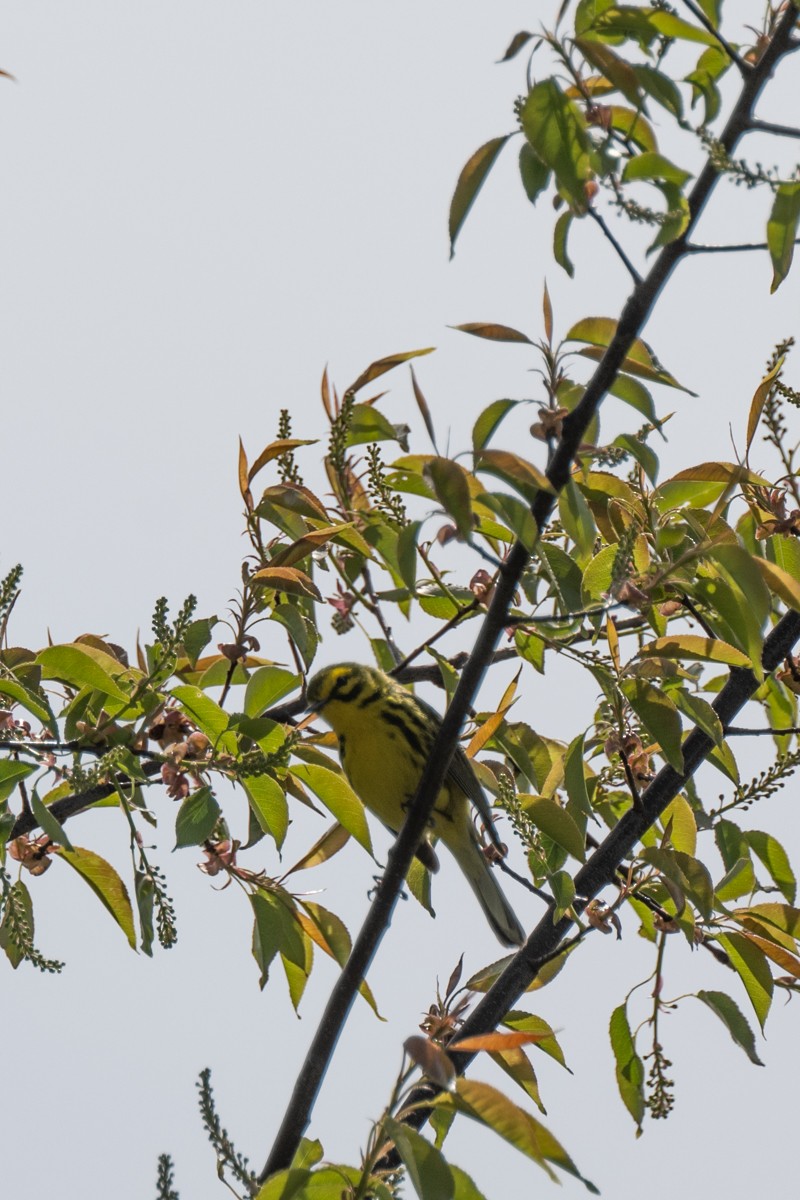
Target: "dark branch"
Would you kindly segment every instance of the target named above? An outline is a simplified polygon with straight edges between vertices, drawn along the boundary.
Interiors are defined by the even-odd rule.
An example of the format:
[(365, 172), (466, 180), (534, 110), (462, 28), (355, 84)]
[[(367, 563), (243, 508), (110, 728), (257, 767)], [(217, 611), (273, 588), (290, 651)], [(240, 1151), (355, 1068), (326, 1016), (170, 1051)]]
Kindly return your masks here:
[(705, 14), (693, 0), (683, 0), (684, 6), (689, 9), (698, 22), (714, 37), (732, 60), (743, 75), (752, 70), (749, 64), (742, 59), (733, 47), (707, 17)]
[(750, 132), (757, 132), (767, 133), (779, 136), (800, 139), (800, 129), (782, 124), (766, 121), (757, 118), (753, 118), (750, 123)]
[[(688, 254), (703, 254), (726, 253), (757, 251), (765, 251), (770, 249), (765, 241), (758, 243), (745, 243), (725, 245), (705, 245), (693, 243), (687, 243), (685, 249)], [(800, 239), (795, 239), (794, 244), (800, 244)]]
[[(129, 776), (120, 774), (117, 782), (97, 785), (84, 791), (63, 797), (49, 806), (49, 811), (62, 824), (68, 819), (103, 799), (116, 794), (118, 784), (121, 786), (129, 783)], [(9, 840), (31, 832), (38, 824), (32, 813), (23, 812), (18, 818), (9, 836)], [(143, 763), (141, 770), (146, 776), (151, 777), (160, 775), (163, 763), (155, 761)]]
[(638, 285), (641, 281), (641, 276), (628, 257), (618, 240), (609, 228), (602, 215), (593, 208), (589, 206), (588, 214), (598, 225), (606, 238), (612, 246), (633, 280), (634, 283)]
[(731, 726), (726, 730), (726, 736), (787, 736), (795, 734), (800, 734), (800, 726), (784, 727), (768, 727), (759, 729)]

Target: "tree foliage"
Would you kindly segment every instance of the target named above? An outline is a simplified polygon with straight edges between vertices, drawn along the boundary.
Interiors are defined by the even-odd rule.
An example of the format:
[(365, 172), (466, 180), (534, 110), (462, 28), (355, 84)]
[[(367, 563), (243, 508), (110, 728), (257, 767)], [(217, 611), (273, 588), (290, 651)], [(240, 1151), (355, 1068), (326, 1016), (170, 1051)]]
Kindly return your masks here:
[[(754, 247), (697, 245), (694, 226), (719, 183), (765, 188), (772, 196), (764, 244), (777, 289), (790, 271), (800, 212), (798, 180), (736, 156), (739, 141), (752, 130), (796, 137), (798, 132), (757, 119), (754, 107), (775, 66), (795, 48), (797, 11), (791, 3), (767, 9), (763, 28), (739, 45), (721, 25), (722, 0), (667, 6), (564, 0), (553, 28), (514, 36), (502, 61), (529, 55), (527, 89), (515, 106), (517, 128), (477, 149), (458, 178), (449, 216), (452, 248), (498, 157), (516, 141), (522, 185), (540, 220), (554, 201), (554, 260), (571, 275), (567, 236), (576, 222), (591, 222), (631, 276), (631, 296), (620, 314), (592, 312), (563, 331), (545, 286), (540, 332), (478, 321), (456, 327), (469, 336), (526, 347), (538, 376), (537, 397), (495, 399), (482, 410), (456, 453), (441, 453), (436, 408), (423, 394), (424, 348), (382, 357), (341, 390), (323, 373), (319, 429), (295, 438), (288, 410), (263, 450), (239, 447), (238, 482), (249, 544), (237, 595), (225, 620), (198, 615), (192, 595), (172, 617), (166, 599), (156, 601), (149, 638), (132, 653), (94, 634), (36, 650), (14, 645), (11, 633), (22, 568), (12, 569), (0, 586), (0, 826), (1, 944), (12, 968), (61, 969), (37, 944), (34, 919), (37, 877), (50, 868), (77, 871), (130, 944), (148, 954), (176, 943), (178, 922), (164, 873), (143, 840), (148, 825), (174, 821), (176, 848), (202, 854), (202, 872), (238, 884), (261, 988), (281, 974), (297, 1009), (321, 951), (343, 970), (268, 1165), (254, 1175), (218, 1119), (207, 1071), (201, 1079), (201, 1110), (222, 1178), (260, 1199), (394, 1195), (401, 1169), (419, 1196), (473, 1200), (480, 1191), (443, 1153), (447, 1130), (458, 1113), (485, 1124), (548, 1172), (581, 1176), (572, 1158), (529, 1108), (543, 1110), (533, 1063), (542, 1052), (565, 1065), (557, 1034), (540, 1016), (515, 1006), (526, 989), (545, 986), (589, 935), (638, 931), (652, 946), (651, 1003), (643, 1010), (639, 981), (620, 980), (620, 1001), (608, 1020), (619, 1094), (636, 1127), (668, 1116), (675, 1100), (661, 1018), (698, 998), (753, 1064), (774, 997), (798, 988), (800, 920), (791, 856), (769, 828), (769, 800), (800, 763), (797, 705), (800, 665), (791, 652), (800, 632), (800, 499), (791, 338), (778, 342), (769, 363), (754, 364), (750, 408), (732, 415), (739, 459), (692, 462), (664, 480), (657, 455), (669, 428), (663, 397), (688, 390), (640, 334), (672, 271), (689, 255)], [(516, 876), (543, 902), (543, 916), (524, 949), (461, 980), (460, 964), (405, 1051), (404, 1064), (358, 1166), (333, 1165), (303, 1133), (338, 1032), (356, 993), (378, 1012), (365, 972), (403, 882), (427, 908), (430, 880), (412, 856), (466, 717), (465, 747), (507, 833)], [(303, 720), (305, 681), (323, 643), (351, 633), (345, 657), (369, 659), (410, 686), (435, 684), (450, 703), (440, 739), (356, 943), (339, 915), (307, 897), (306, 874), (337, 855), (372, 854), (369, 823), (337, 760), (334, 736)], [(525, 715), (529, 680), (555, 689), (565, 662), (581, 672), (596, 705), (589, 727), (546, 737)], [(127, 878), (76, 837), (81, 812), (98, 805), (122, 813), (132, 856)], [(669, 1001), (662, 993), (664, 957), (701, 946), (719, 965), (723, 987)], [(431, 447), (412, 445), (409, 426), (393, 424), (381, 407), (388, 373), (418, 411)], [(520, 668), (493, 710), (470, 706), (484, 668), (512, 661)], [(769, 736), (772, 758), (752, 780), (742, 779), (736, 754), (746, 734)], [(474, 1056), (489, 1056), (517, 1086), (516, 1099), (463, 1072)], [(326, 820), (314, 845), (293, 846), (290, 827), (299, 805)], [(480, 629), (472, 654), (441, 652), (442, 638), (468, 626)], [(528, 445), (505, 438), (505, 422), (527, 409), (532, 419)], [(623, 431), (604, 440), (599, 404), (605, 399)], [(696, 174), (674, 161), (684, 142), (704, 157)], [(171, 1160), (159, 1163), (158, 1195), (175, 1197)], [(693, 776), (704, 761), (716, 768), (723, 794)], [(613, 214), (627, 222), (628, 249), (608, 224)], [(322, 453), (324, 484), (307, 484)], [(247, 822), (240, 822), (235, 792), (246, 799)], [(749, 726), (734, 724), (746, 702)], [(434, 1143), (418, 1132), (430, 1119)]]

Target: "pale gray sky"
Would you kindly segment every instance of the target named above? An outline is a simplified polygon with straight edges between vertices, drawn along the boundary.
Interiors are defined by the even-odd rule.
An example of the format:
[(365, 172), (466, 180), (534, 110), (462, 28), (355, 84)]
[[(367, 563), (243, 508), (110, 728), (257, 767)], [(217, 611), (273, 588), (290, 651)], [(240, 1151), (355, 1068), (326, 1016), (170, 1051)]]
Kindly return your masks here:
[[(5, 523), (0, 571), (22, 560), (26, 573), (11, 638), (32, 647), (92, 630), (130, 646), (162, 593), (176, 606), (194, 590), (202, 613), (221, 612), (236, 589), (243, 546), (236, 476), (237, 436), (253, 454), (274, 437), (279, 407), (293, 410), (296, 435), (320, 433), (319, 379), (325, 362), (341, 386), (383, 354), (435, 344), (417, 371), (439, 430), (460, 451), (478, 411), (498, 396), (536, 396), (526, 349), (481, 343), (446, 328), (459, 322), (494, 319), (541, 335), (541, 290), (547, 277), (561, 333), (583, 315), (615, 315), (627, 289), (627, 277), (587, 221), (572, 232), (573, 283), (551, 260), (552, 211), (529, 206), (516, 176), (516, 148), (507, 148), (448, 261), (447, 210), (458, 171), (479, 144), (514, 127), (512, 100), (524, 87), (523, 61), (495, 66), (512, 34), (550, 14), (551, 5), (321, 3), (9, 1), (1, 18), (2, 66), (19, 82), (0, 81), (0, 142), (5, 169), (0, 204), (0, 353), (3, 362)], [(233, 887), (221, 895), (196, 871), (193, 851), (171, 854), (169, 801), (163, 800), (159, 855), (178, 907), (180, 943), (151, 961), (134, 955), (88, 890), (58, 866), (33, 884), (40, 947), (69, 964), (60, 978), (4, 970), (6, 1152), (0, 1175), (10, 1196), (55, 1185), (64, 1200), (108, 1195), (131, 1200), (153, 1195), (157, 1153), (173, 1153), (182, 1200), (221, 1196), (195, 1106), (194, 1079), (210, 1064), (224, 1125), (260, 1168), (334, 973), (324, 962), (314, 974), (297, 1021), (279, 974), (259, 994), (246, 901)], [(794, 1169), (789, 1114), (799, 1062), (793, 1009), (776, 999), (762, 1071), (751, 1066), (710, 1014), (690, 1000), (667, 1025), (665, 1047), (675, 1066), (677, 1110), (638, 1141), (616, 1093), (606, 1030), (611, 1010), (653, 963), (628, 918), (622, 944), (595, 936), (553, 985), (526, 1005), (557, 1027), (574, 1077), (536, 1058), (549, 1124), (583, 1170), (613, 1200), (691, 1194), (700, 1185), (739, 1200)], [(660, 395), (661, 411), (676, 411), (664, 460), (670, 468), (731, 454), (729, 421), (741, 448), (747, 405), (774, 342), (797, 331), (798, 276), (770, 298), (768, 262), (756, 255), (685, 263), (646, 331), (660, 358), (700, 398)], [(472, 925), (473, 901), (445, 863), (435, 924), (412, 902), (401, 904), (370, 976), (385, 1024), (360, 1005), (341, 1043), (311, 1126), (332, 1159), (353, 1162), (390, 1090), (401, 1047), (463, 950), (462, 921), (470, 919), (469, 972), (497, 956), (492, 935)], [(454, 1131), (447, 1150), (492, 1200), (551, 1188), (535, 1166), (472, 1124)], [(308, 885), (357, 929), (374, 866), (351, 848)], [(528, 717), (542, 732), (570, 740), (595, 701), (526, 676)], [(709, 239), (761, 240), (769, 199), (721, 187), (704, 228)], [(705, 987), (731, 991), (746, 1011), (744, 991), (710, 957), (675, 944), (667, 963), (666, 991), (673, 995)], [(75, 820), (70, 835), (128, 870), (125, 828), (108, 810)], [(796, 62), (775, 84), (763, 113), (776, 117), (796, 96)], [(407, 379), (398, 371), (383, 407), (392, 419), (407, 419), (412, 405)], [(798, 847), (796, 827), (775, 815), (790, 805), (789, 788), (763, 816)], [(325, 660), (364, 654), (353, 634), (323, 646)], [(304, 824), (286, 852), (290, 862), (319, 831)], [(537, 908), (515, 895), (521, 917), (532, 924)], [(607, 420), (637, 427), (617, 405)], [(566, 1178), (562, 1196), (586, 1194)], [(264, 653), (285, 655), (269, 634)]]

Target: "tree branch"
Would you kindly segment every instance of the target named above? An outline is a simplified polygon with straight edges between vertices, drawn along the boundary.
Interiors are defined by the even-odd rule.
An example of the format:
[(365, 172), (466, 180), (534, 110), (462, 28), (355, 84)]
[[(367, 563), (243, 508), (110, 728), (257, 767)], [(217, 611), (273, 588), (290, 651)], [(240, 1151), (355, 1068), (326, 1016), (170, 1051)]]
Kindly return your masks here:
[[(705, 245), (693, 243), (687, 243), (685, 249), (687, 254), (703, 254), (726, 253), (754, 251), (765, 251), (769, 249), (767, 242), (759, 243), (745, 243), (725, 245)], [(800, 239), (795, 239), (794, 244), (800, 244)]]
[[(49, 806), (50, 813), (62, 824), (68, 819), (103, 799), (116, 794), (118, 783), (99, 784), (82, 792), (63, 797)], [(10, 840), (28, 833), (39, 825), (32, 813), (23, 811), (17, 819), (9, 835)], [(155, 777), (161, 773), (163, 764), (160, 760), (142, 763), (142, 772), (149, 777)], [(119, 784), (129, 781), (128, 775), (120, 775)]]
[(634, 284), (640, 284), (641, 276), (635, 267), (599, 212), (590, 206), (587, 211), (589, 215), (601, 229), (604, 235), (612, 246), (633, 280)]
[(800, 128), (793, 127), (762, 120), (757, 118), (753, 118), (750, 123), (750, 132), (760, 132), (797, 139), (800, 139)]
[(745, 75), (752, 70), (749, 64), (742, 59), (733, 47), (707, 17), (705, 14), (693, 0), (682, 0), (683, 4), (693, 14), (696, 19), (718, 42), (735, 64), (741, 73)]
[[(317, 1031), (313, 1037), (270, 1155), (259, 1177), (260, 1184), (273, 1172), (288, 1168), (310, 1120), (313, 1105), (360, 984), (385, 933), (405, 877), (443, 783), (466, 716), (504, 628), (518, 582), (530, 556), (526, 547), (516, 541), (499, 575), (495, 593), (438, 734), (402, 828), (389, 853), (387, 867), (350, 956), (334, 986)], [(539, 491), (531, 510), (540, 533), (548, 523), (558, 493), (569, 480), (573, 461), (589, 424), (646, 322), (658, 296), (685, 251), (683, 238), (664, 246), (647, 276), (635, 287), (624, 307), (615, 333), (576, 408), (565, 418), (561, 437), (546, 472), (552, 491)], [(612, 878), (617, 865), (713, 748), (713, 741), (696, 729), (684, 744), (685, 775), (678, 775), (671, 767), (661, 771), (642, 798), (642, 810), (627, 813), (576, 877), (577, 894), (588, 899)], [(535, 975), (543, 958), (555, 951), (573, 923), (567, 916), (554, 925), (548, 913), (468, 1021), (471, 1034), (493, 1028)], [(779, 58), (788, 51), (798, 10), (792, 5), (781, 18), (774, 36), (755, 68), (749, 72), (720, 140), (729, 154), (749, 125), (754, 104)], [(697, 221), (719, 177), (711, 162), (707, 162), (690, 193), (688, 234)], [(730, 705), (730, 689), (742, 695), (727, 717), (728, 721), (757, 687), (752, 673), (740, 669), (731, 671), (731, 679), (717, 700)], [(800, 635), (800, 614), (790, 612), (774, 630), (771, 644), (781, 643), (780, 662)], [(464, 1070), (470, 1057), (456, 1056), (457, 1069)]]

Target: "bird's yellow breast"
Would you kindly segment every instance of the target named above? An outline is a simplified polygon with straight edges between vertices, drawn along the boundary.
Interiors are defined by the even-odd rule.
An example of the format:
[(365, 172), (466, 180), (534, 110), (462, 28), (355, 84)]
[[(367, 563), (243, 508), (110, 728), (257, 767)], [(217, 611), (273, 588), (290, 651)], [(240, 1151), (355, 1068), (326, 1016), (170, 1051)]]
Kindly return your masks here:
[[(324, 715), (337, 733), (341, 760), (345, 773), (354, 789), (365, 805), (393, 832), (398, 832), (405, 818), (407, 807), (416, 792), (425, 760), (427, 747), (421, 746), (418, 754), (408, 740), (408, 734), (377, 712), (367, 715), (363, 712), (353, 713), (353, 706), (342, 702), (333, 701), (326, 706)], [(440, 792), (431, 821), (435, 833), (446, 840), (454, 820), (458, 821), (462, 807), (466, 811), (466, 798), (461, 791), (446, 784)]]

